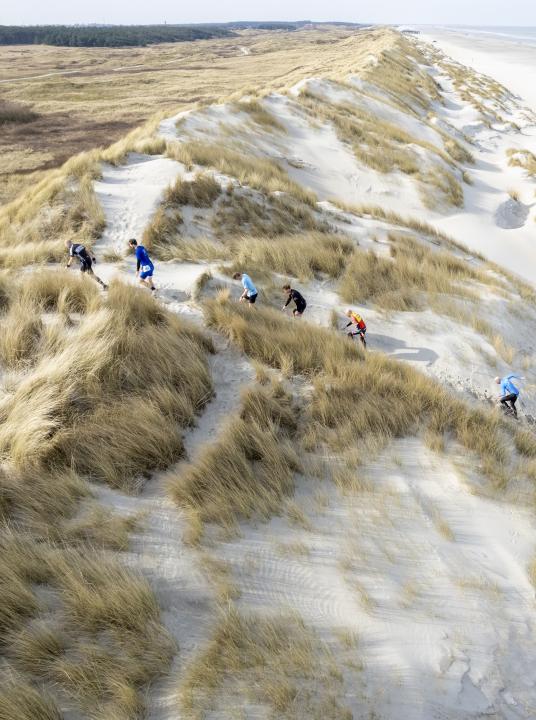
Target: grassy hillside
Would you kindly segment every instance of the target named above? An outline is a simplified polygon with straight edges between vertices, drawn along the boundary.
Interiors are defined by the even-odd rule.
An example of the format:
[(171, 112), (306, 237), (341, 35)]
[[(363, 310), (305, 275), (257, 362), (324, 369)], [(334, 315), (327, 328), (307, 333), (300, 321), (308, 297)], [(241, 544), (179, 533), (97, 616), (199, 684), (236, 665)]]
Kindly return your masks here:
[[(536, 296), (532, 285), (477, 251), (473, 232), (451, 236), (443, 222), (474, 215), (491, 224), (488, 202), (521, 202), (529, 188), (532, 153), (519, 104), (505, 89), (451, 65), (442, 56), (390, 30), (303, 30), (285, 36), (284, 48), (275, 32), (208, 41), (195, 55), (200, 103), (177, 102), (165, 78), (144, 101), (161, 112), (113, 144), (83, 152), (31, 179), (33, 184), (0, 209), (0, 564), (0, 717), (6, 720), (274, 717), (302, 720), (449, 716), (456, 720), (492, 712), (503, 717), (505, 692), (512, 694), (523, 718), (529, 719), (533, 682), (522, 680), (536, 661), (532, 631), (535, 573), (536, 438), (532, 421), (536, 375)], [(494, 377), (514, 370), (524, 375), (519, 423), (500, 414), (489, 391)], [(66, 239), (89, 246), (109, 291), (62, 268)], [(137, 285), (134, 260), (125, 242), (136, 235), (155, 258), (157, 297)], [(346, 336), (349, 305), (367, 320), (368, 350)], [(301, 291), (309, 303), (302, 319), (282, 308), (286, 283)], [(232, 279), (236, 272), (249, 272), (260, 292), (256, 306), (237, 302), (243, 287)], [(505, 172), (519, 183), (518, 199), (504, 197)], [(120, 91), (144, 93), (145, 69)], [(525, 237), (525, 227), (508, 229), (510, 243)], [(80, 92), (91, 102), (92, 77)]]
[[(0, 47), (0, 122), (2, 129), (0, 143), (3, 159), (0, 175), (0, 204), (13, 199), (21, 189), (36, 184), (44, 170), (57, 167), (78, 152), (110, 144), (154, 115), (155, 111), (169, 113), (216, 101), (221, 97), (259, 87), (283, 86), (321, 68), (325, 71), (347, 57), (349, 49), (344, 42), (357, 33), (353, 28), (328, 26), (320, 29), (294, 31), (291, 43), (288, 34), (281, 35), (279, 30), (239, 30), (237, 35), (198, 42), (165, 43), (147, 47), (111, 48), (58, 47), (38, 45)], [(361, 42), (354, 36), (350, 45), (354, 47)]]

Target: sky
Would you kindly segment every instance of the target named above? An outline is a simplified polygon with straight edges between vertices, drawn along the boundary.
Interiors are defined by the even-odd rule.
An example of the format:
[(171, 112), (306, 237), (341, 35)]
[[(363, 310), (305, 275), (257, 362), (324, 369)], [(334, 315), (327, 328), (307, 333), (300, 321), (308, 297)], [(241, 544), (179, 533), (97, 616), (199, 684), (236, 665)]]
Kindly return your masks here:
[(121, 23), (125, 24), (219, 22), (235, 20), (292, 20), (309, 19), (317, 21), (337, 20), (374, 23), (437, 24), (536, 26), (536, 0), (439, 0), (342, 0), (258, 0), (254, 3), (249, 0), (198, 0), (188, 3), (171, 0), (85, 0), (18, 0), (14, 2), (3, 1), (0, 11), (0, 24), (32, 24)]

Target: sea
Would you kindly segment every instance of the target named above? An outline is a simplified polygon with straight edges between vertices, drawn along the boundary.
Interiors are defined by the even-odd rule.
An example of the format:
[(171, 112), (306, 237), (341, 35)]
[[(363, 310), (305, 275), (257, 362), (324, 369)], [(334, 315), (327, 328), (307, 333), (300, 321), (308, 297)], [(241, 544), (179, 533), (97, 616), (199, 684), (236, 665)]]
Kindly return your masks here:
[(517, 26), (478, 26), (447, 25), (441, 27), (445, 29), (463, 33), (464, 31), (470, 34), (484, 35), (491, 38), (518, 42), (524, 45), (532, 45), (536, 46), (536, 27), (528, 26), (519, 27)]

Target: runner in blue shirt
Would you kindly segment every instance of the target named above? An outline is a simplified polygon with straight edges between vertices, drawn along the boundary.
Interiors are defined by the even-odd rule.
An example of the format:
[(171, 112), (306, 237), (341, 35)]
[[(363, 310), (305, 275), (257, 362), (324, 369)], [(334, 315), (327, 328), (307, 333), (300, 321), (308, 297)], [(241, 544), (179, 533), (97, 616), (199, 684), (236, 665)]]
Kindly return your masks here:
[(496, 377), (495, 382), (501, 386), (501, 396), (498, 401), (512, 414), (517, 418), (517, 411), (515, 404), (519, 395), (519, 390), (512, 381), (514, 379), (522, 379), (514, 373), (504, 377), (505, 378)]
[(240, 297), (240, 301), (246, 301), (252, 306), (255, 302), (257, 298), (258, 292), (250, 277), (245, 273), (238, 272), (233, 275), (233, 279), (237, 280), (241, 280), (244, 290)]
[(140, 283), (150, 288), (153, 293), (156, 289), (153, 283), (153, 278), (154, 266), (145, 247), (137, 244), (137, 240), (132, 238), (129, 242), (129, 246), (135, 249), (135, 253), (137, 262), (137, 268), (136, 275), (140, 278)]

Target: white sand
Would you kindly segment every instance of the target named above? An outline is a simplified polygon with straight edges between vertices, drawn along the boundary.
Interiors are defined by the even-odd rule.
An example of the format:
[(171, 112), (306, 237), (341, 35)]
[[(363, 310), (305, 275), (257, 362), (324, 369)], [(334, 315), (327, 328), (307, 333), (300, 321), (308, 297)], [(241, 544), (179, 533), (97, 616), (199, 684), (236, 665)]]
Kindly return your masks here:
[[(464, 186), (465, 203), (462, 209), (452, 211), (443, 217), (431, 217), (432, 222), (461, 242), (515, 273), (536, 284), (536, 259), (535, 230), (536, 208), (534, 201), (534, 182), (522, 168), (509, 167), (506, 152), (510, 149), (524, 149), (536, 153), (536, 117), (528, 118), (522, 106), (511, 99), (507, 102), (509, 113), (507, 118), (520, 126), (520, 131), (516, 131), (509, 126), (495, 125), (489, 128), (482, 124), (477, 111), (462, 101), (453, 87), (453, 82), (438, 68), (434, 78), (441, 84), (446, 106), (436, 105), (437, 114), (456, 128), (471, 137), (474, 143), (470, 148), (477, 163), (466, 168), (474, 184)], [(516, 191), (521, 199), (519, 204), (510, 202), (510, 190)]]
[(97, 250), (112, 249), (123, 254), (130, 238), (140, 238), (148, 222), (160, 203), (164, 190), (179, 174), (183, 166), (175, 161), (161, 156), (149, 156), (132, 153), (125, 164), (117, 167), (104, 165), (102, 172), (102, 180), (95, 182), (95, 190), (97, 197), (103, 208), (106, 219), (106, 227), (101, 239), (95, 246)]
[[(218, 555), (232, 565), (234, 578), (241, 590), (240, 607), (268, 612), (293, 608), (344, 658), (344, 653), (336, 643), (337, 633), (355, 633), (358, 643), (347, 659), (358, 663), (359, 670), (340, 664), (347, 684), (343, 702), (350, 705), (355, 717), (377, 717), (387, 720), (475, 719), (481, 717), (532, 718), (536, 675), (533, 616), (534, 592), (525, 571), (536, 541), (534, 517), (530, 510), (497, 504), (473, 494), (457, 457), (439, 457), (427, 451), (417, 439), (394, 442), (373, 464), (358, 471), (372, 490), (343, 495), (327, 483), (301, 482), (295, 500), (306, 513), (311, 530), (304, 530), (279, 517), (258, 526), (242, 526), (240, 538), (217, 548)], [(308, 554), (290, 554), (283, 549), (300, 543)]]
[(451, 29), (442, 27), (422, 28), (422, 39), (435, 43), (444, 52), (455, 60), (471, 67), (480, 73), (490, 76), (518, 95), (536, 112), (536, 44), (524, 43), (511, 38), (474, 32), (469, 29)]

